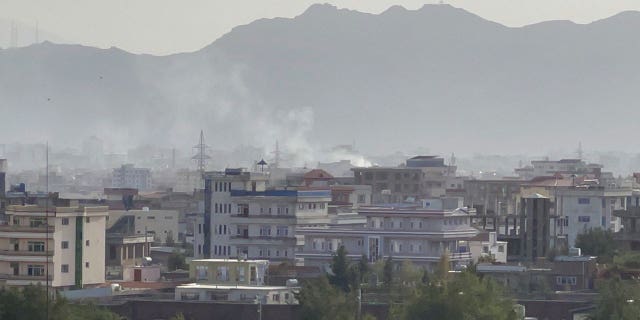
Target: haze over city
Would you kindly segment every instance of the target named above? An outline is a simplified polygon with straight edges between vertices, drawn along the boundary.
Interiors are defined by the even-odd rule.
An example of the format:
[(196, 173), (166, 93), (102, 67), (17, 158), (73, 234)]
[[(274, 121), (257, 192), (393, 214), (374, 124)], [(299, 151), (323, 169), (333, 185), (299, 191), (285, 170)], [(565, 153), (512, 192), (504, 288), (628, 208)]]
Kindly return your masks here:
[(0, 173), (0, 319), (177, 320), (227, 320), (518, 319), (635, 319), (640, 313), (640, 140), (636, 139), (640, 76), (640, 1), (548, 0), (355, 1), (337, 0), (330, 3), (288, 0), (246, 1), (0, 0)]

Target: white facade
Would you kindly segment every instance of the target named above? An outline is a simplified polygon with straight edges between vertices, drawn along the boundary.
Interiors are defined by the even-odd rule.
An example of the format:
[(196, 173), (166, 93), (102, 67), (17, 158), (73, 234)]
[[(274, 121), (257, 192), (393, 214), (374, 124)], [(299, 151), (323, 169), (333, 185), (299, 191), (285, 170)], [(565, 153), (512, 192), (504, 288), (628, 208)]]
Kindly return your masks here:
[(236, 196), (232, 197), (234, 213), (229, 220), (232, 235), (229, 241), (233, 256), (246, 256), (251, 259), (266, 259), (272, 261), (295, 260), (296, 248), (304, 244), (304, 238), (297, 236), (299, 229), (309, 227), (326, 227), (329, 221), (328, 212), (328, 204), (331, 199), (329, 190), (269, 190), (269, 191), (245, 194), (240, 193)]
[(136, 168), (131, 164), (122, 165), (120, 168), (113, 169), (112, 178), (112, 188), (134, 188), (140, 190), (148, 190), (152, 188), (151, 171), (147, 168)]
[(435, 266), (443, 254), (449, 253), (451, 262), (455, 265), (467, 265), (471, 260), (467, 240), (475, 236), (479, 231), (471, 227), (469, 214), (461, 209), (449, 211), (406, 208), (364, 207), (359, 210), (359, 216), (366, 217), (366, 226), (361, 224), (334, 226), (327, 228), (307, 228), (299, 230), (300, 234), (304, 236), (304, 244), (297, 256), (304, 259), (304, 265), (327, 265), (331, 260), (334, 253), (340, 246), (344, 246), (350, 257), (358, 260), (363, 254), (372, 262), (389, 257), (400, 261), (407, 260), (431, 270)]
[[(555, 231), (558, 236), (567, 236), (569, 248), (575, 246), (575, 242), (577, 235), (591, 229), (597, 228), (608, 229), (614, 232), (618, 232), (621, 227), (621, 223), (620, 218), (612, 215), (614, 210), (622, 210), (626, 208), (626, 197), (631, 196), (631, 190), (623, 189), (607, 189), (600, 187), (572, 187), (567, 189), (558, 189), (556, 192), (556, 204), (559, 217), (556, 221)], [(555, 230), (552, 225), (551, 231)]]
[(229, 243), (231, 237), (234, 233), (232, 232), (229, 220), (233, 212), (237, 212), (237, 208), (234, 208), (231, 197), (232, 190), (245, 190), (253, 192), (261, 192), (266, 190), (267, 175), (261, 173), (249, 172), (239, 169), (228, 169), (221, 172), (208, 172), (204, 174), (204, 198), (204, 213), (202, 218), (196, 219), (194, 227), (194, 256), (197, 258), (225, 258), (236, 256)]
[(45, 208), (36, 206), (11, 206), (7, 209), (8, 225), (0, 226), (0, 274), (5, 275), (5, 286), (20, 286), (39, 283), (45, 286), (48, 271), (50, 285), (57, 288), (80, 287), (105, 283), (105, 229), (108, 207), (50, 207), (47, 215)]
[(507, 263), (507, 241), (497, 241), (497, 232), (489, 232), (484, 234), (481, 234), (469, 241), (469, 247), (474, 262), (478, 262), (479, 258), (492, 258), (497, 263)]

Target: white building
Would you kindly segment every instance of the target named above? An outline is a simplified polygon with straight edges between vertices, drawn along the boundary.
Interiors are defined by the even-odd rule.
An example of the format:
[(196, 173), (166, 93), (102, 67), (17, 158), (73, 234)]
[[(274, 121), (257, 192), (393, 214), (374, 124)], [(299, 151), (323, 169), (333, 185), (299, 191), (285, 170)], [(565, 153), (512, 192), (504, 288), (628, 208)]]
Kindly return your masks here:
[(473, 261), (477, 263), (480, 258), (489, 258), (493, 259), (495, 263), (507, 263), (507, 241), (497, 241), (497, 232), (484, 232), (477, 235), (477, 236), (469, 240), (469, 246)]
[(151, 171), (147, 168), (137, 168), (132, 164), (126, 164), (118, 168), (113, 169), (112, 178), (112, 188), (134, 188), (140, 190), (148, 190), (152, 188)]
[(558, 173), (563, 174), (593, 174), (600, 173), (603, 165), (595, 164), (588, 164), (580, 159), (562, 159), (560, 160), (537, 160), (531, 161), (531, 165), (516, 169), (516, 174), (525, 180), (529, 180), (536, 177), (547, 176), (552, 176)]
[(260, 192), (254, 192), (242, 190), (233, 190), (231, 195), (234, 212), (229, 220), (232, 235), (229, 242), (233, 256), (246, 256), (252, 259), (266, 259), (274, 261), (294, 260), (296, 253), (296, 248), (304, 244), (304, 238), (298, 235), (299, 230), (308, 227), (325, 227), (329, 223), (328, 204), (331, 199), (331, 194), (329, 190), (267, 190)]
[(190, 279), (196, 279), (196, 283), (177, 286), (175, 290), (175, 300), (182, 301), (188, 300), (199, 301), (227, 301), (266, 304), (298, 304), (295, 295), (298, 291), (297, 281), (288, 281), (288, 286), (266, 286), (264, 282), (269, 262), (265, 260), (214, 259), (199, 259), (190, 261)]
[(202, 219), (197, 219), (194, 228), (194, 256), (198, 258), (225, 257), (230, 257), (236, 255), (229, 244), (230, 238), (236, 232), (231, 230), (230, 222), (231, 214), (237, 212), (237, 208), (234, 210), (231, 195), (232, 190), (248, 190), (254, 192), (260, 192), (265, 191), (266, 187), (267, 175), (262, 173), (248, 172), (241, 169), (226, 169), (225, 171), (219, 172), (206, 172), (204, 175), (205, 184), (204, 198), (204, 214)]
[[(614, 210), (626, 210), (626, 198), (631, 195), (631, 189), (607, 189), (601, 186), (576, 186), (578, 187), (560, 188), (554, 192), (556, 201), (557, 212), (559, 217), (556, 221), (555, 230), (555, 234), (567, 237), (569, 247), (575, 246), (575, 242), (577, 235), (590, 229), (597, 228), (608, 229), (614, 232), (620, 231), (621, 225), (620, 218), (613, 215)], [(555, 229), (552, 226), (551, 231)]]
[(467, 265), (472, 260), (467, 241), (477, 235), (478, 230), (470, 226), (470, 216), (466, 209), (444, 210), (434, 210), (412, 207), (361, 207), (358, 215), (366, 218), (366, 224), (362, 225), (359, 221), (355, 221), (353, 225), (343, 224), (329, 227), (309, 228), (299, 229), (298, 233), (304, 237), (304, 245), (296, 256), (303, 259), (305, 265), (327, 265), (331, 262), (333, 254), (340, 246), (344, 246), (350, 257), (358, 260), (363, 254), (372, 262), (389, 257), (399, 261), (408, 260), (429, 269), (433, 269), (443, 254), (448, 253), (452, 265)]
[(26, 206), (9, 206), (6, 212), (8, 224), (0, 226), (0, 272), (3, 276), (0, 282), (7, 286), (22, 286), (32, 284), (46, 285), (46, 275), (49, 274), (49, 285), (55, 288), (75, 288), (103, 284), (105, 280), (105, 227), (108, 207), (49, 207), (48, 210), (44, 207), (28, 205)]

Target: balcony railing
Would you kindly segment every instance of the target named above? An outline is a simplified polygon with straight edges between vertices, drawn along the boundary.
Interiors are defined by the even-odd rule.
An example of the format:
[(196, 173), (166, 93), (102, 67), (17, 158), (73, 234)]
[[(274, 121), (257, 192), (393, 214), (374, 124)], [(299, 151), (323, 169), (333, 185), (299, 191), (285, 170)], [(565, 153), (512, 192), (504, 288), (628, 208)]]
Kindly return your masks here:
[(293, 242), (297, 241), (297, 237), (285, 236), (252, 236), (237, 235), (229, 237), (232, 239), (253, 241), (254, 240), (259, 240), (278, 241), (293, 241)]
[[(41, 281), (46, 281), (46, 277), (45, 275), (39, 276), (33, 276), (27, 275), (21, 274), (23, 275), (4, 274), (0, 274), (0, 279), (5, 280), (20, 280)], [(48, 278), (50, 282), (51, 281), (53, 280), (53, 275), (50, 274)]]
[(53, 256), (54, 252), (53, 250), (47, 251), (38, 251), (18, 250), (14, 250), (0, 249), (0, 255), (19, 256)]
[(245, 218), (256, 219), (265, 218), (270, 219), (274, 218), (279, 219), (292, 219), (296, 218), (296, 216), (292, 214), (285, 214), (287, 215), (281, 214), (280, 215), (274, 214), (254, 214), (243, 213), (239, 214), (232, 214), (231, 217), (240, 218)]
[(47, 227), (43, 226), (35, 227), (26, 226), (12, 225), (0, 225), (0, 232), (4, 231), (7, 232), (30, 232), (39, 233), (54, 232), (54, 227), (51, 226)]

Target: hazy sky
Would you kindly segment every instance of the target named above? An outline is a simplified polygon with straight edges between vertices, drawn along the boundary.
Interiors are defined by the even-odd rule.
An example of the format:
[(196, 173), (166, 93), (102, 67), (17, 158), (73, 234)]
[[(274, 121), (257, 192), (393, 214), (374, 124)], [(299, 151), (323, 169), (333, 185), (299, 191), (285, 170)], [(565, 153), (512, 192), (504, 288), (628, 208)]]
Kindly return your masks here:
[[(69, 42), (78, 43), (105, 48), (115, 46), (137, 53), (165, 54), (196, 50), (212, 42), (235, 26), (245, 24), (260, 18), (293, 17), (301, 13), (310, 5), (319, 1), (300, 0), (82, 0), (0, 0), (0, 29), (0, 33), (10, 34), (8, 21), (14, 20), (26, 25), (35, 25), (37, 20), (41, 29)], [(610, 16), (625, 10), (640, 10), (640, 0), (450, 0), (444, 2), (468, 10), (490, 20), (510, 26), (519, 26), (547, 20), (561, 19), (584, 23)], [(395, 0), (334, 0), (329, 2), (341, 8), (347, 8), (365, 12), (379, 13), (395, 3), (410, 9), (415, 9), (433, 1)], [(22, 30), (21, 37), (32, 37), (33, 31)]]

